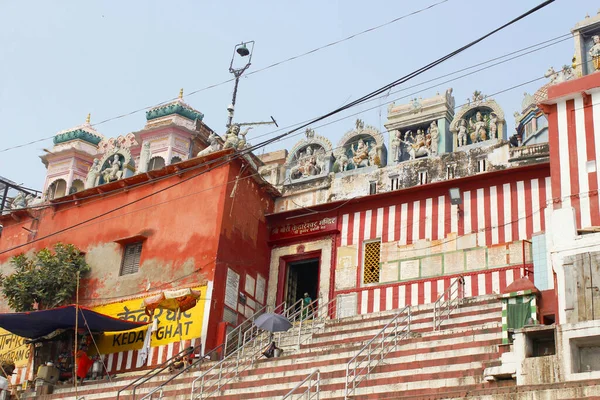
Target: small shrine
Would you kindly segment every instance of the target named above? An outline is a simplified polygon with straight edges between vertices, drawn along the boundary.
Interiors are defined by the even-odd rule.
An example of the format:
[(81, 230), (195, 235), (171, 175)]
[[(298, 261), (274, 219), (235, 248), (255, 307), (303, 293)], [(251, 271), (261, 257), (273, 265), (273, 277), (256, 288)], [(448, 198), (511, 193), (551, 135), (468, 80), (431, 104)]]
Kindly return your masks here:
[(420, 98), (414, 98), (409, 103), (400, 105), (390, 104), (388, 108), (388, 119), (385, 126), (389, 133), (390, 150), (388, 160), (391, 165), (419, 158), (434, 156), (452, 151), (452, 135), (449, 130), (449, 126), (454, 114), (454, 100), (451, 87), (443, 94), (437, 94), (432, 97), (424, 99)]
[(366, 167), (374, 166), (379, 168), (387, 166), (387, 150), (384, 141), (383, 135), (373, 126), (366, 126), (362, 120), (358, 119), (353, 130), (348, 131), (340, 140), (336, 149), (335, 156), (335, 162), (333, 168), (333, 172), (343, 172)]
[(99, 145), (105, 138), (90, 124), (91, 118), (89, 113), (84, 124), (57, 133), (53, 139), (54, 147), (40, 157), (47, 169), (47, 173), (43, 191), (45, 198), (50, 200), (83, 190), (85, 186), (86, 176), (94, 158), (100, 152)]
[(471, 99), (459, 111), (455, 116), (450, 126), (450, 130), (453, 134), (453, 146), (455, 151), (463, 147), (490, 140), (506, 139), (506, 129), (504, 113), (497, 103), (492, 99), (484, 95), (479, 91), (475, 91)]
[(330, 172), (332, 160), (332, 146), (329, 140), (319, 135), (315, 134), (315, 130), (307, 129), (305, 133), (306, 137), (297, 143), (290, 152), (284, 165), (286, 178), (284, 184), (287, 185), (298, 182), (311, 180), (318, 178), (327, 176)]

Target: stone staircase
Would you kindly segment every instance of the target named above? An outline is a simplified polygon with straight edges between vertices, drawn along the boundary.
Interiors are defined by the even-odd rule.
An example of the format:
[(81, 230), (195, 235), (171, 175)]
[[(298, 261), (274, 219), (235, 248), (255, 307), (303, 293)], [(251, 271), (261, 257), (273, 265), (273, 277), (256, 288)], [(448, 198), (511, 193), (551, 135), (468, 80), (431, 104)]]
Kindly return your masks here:
[[(600, 395), (600, 384), (562, 384), (555, 387), (516, 387), (514, 381), (484, 382), (483, 369), (497, 360), (505, 349), (501, 344), (501, 305), (495, 297), (467, 298), (438, 331), (432, 331), (433, 316), (431, 304), (412, 308), (411, 336), (399, 341), (397, 346), (357, 389), (352, 399), (450, 399), (454, 398), (487, 399), (558, 399), (593, 398)], [(224, 387), (219, 396), (211, 397), (222, 399), (280, 399), (314, 370), (320, 369), (320, 399), (344, 399), (347, 363), (393, 316), (395, 312), (382, 312), (327, 322), (308, 342), (298, 346), (290, 339), (281, 358), (257, 360), (254, 365)], [(85, 383), (79, 390), (77, 399), (72, 388), (58, 386), (52, 395), (38, 396), (42, 399), (89, 400), (115, 399), (117, 391), (136, 377), (123, 377), (112, 383)], [(190, 399), (192, 381), (215, 363), (209, 362), (192, 372), (179, 376), (163, 388), (163, 398), (177, 400)], [(169, 379), (172, 375), (164, 374), (139, 389), (136, 399), (140, 399), (162, 381)], [(119, 399), (130, 399), (129, 392)]]

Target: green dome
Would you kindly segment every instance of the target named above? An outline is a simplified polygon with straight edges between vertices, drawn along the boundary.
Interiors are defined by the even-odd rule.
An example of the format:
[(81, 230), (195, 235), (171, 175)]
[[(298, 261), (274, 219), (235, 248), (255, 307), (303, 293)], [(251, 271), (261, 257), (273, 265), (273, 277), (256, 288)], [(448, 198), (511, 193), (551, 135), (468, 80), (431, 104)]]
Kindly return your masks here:
[(179, 102), (172, 103), (157, 107), (150, 110), (146, 112), (146, 118), (148, 121), (154, 119), (174, 114), (177, 114), (191, 120), (202, 120), (204, 116), (201, 112), (197, 111), (186, 105)]
[(53, 140), (54, 144), (56, 145), (77, 139), (85, 141), (94, 145), (98, 145), (98, 143), (103, 139), (100, 135), (93, 133), (87, 131), (81, 128), (76, 128), (76, 129), (65, 132), (60, 133), (55, 136)]

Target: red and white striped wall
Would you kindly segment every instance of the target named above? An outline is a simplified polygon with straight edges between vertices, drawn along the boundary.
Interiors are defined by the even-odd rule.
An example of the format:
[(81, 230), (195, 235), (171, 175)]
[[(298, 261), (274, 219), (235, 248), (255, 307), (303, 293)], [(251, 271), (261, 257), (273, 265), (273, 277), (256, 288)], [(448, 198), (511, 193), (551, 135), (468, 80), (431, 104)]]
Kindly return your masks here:
[[(111, 374), (123, 373), (155, 366), (163, 363), (184, 349), (191, 346), (195, 346), (200, 343), (200, 339), (191, 339), (171, 343), (164, 345), (150, 348), (148, 359), (144, 365), (138, 365), (137, 361), (139, 350), (132, 350), (109, 354), (103, 356), (103, 360), (106, 366), (107, 371)], [(33, 364), (30, 360), (28, 367), (18, 368), (13, 375), (11, 381), (11, 385), (17, 385), (30, 380), (34, 380), (35, 376), (33, 369)]]
[(147, 362), (143, 365), (139, 365), (137, 362), (138, 355), (140, 350), (132, 350), (104, 355), (103, 359), (106, 364), (107, 371), (112, 374), (125, 372), (155, 366), (161, 364), (180, 352), (185, 348), (199, 344), (199, 339), (188, 340), (173, 342), (166, 345), (151, 347), (148, 356)]
[[(471, 233), (478, 233), (478, 246), (486, 246), (531, 238), (533, 233), (545, 231), (545, 207), (552, 197), (550, 177), (544, 174), (538, 177), (497, 183), (466, 188), (461, 191), (463, 201), (458, 214), (452, 205), (448, 194), (406, 201), (400, 196), (396, 204), (364, 209), (354, 212), (343, 214), (341, 220), (341, 246), (359, 244), (366, 240), (379, 238), (383, 242), (399, 241), (399, 245), (410, 244), (421, 239), (442, 240), (450, 233), (456, 233), (460, 236)], [(359, 245), (359, 260), (362, 248)]]
[[(453, 275), (407, 282), (397, 283), (337, 291), (337, 295), (344, 294), (357, 293), (357, 314), (363, 314), (398, 309), (408, 305), (418, 305), (434, 303), (459, 276)], [(499, 294), (514, 281), (525, 275), (525, 268), (530, 268), (530, 265), (518, 265), (509, 267), (473, 272), (462, 274), (465, 280), (465, 297), (472, 297), (493, 294)]]
[(585, 77), (550, 87), (548, 93), (549, 99), (542, 107), (548, 118), (550, 153), (550, 162), (554, 203), (554, 208), (574, 207), (577, 228), (583, 228), (600, 225), (600, 199), (598, 195), (600, 184), (600, 175), (597, 170), (600, 166), (596, 160), (600, 152), (600, 78), (593, 74)]

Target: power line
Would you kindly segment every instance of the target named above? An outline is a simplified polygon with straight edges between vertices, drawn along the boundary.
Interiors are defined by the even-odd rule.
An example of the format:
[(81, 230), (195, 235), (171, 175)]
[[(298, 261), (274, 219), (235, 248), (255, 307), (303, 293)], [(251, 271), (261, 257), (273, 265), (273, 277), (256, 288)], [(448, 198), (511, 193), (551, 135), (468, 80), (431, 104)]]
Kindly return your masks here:
[(107, 211), (39, 238), (37, 238), (27, 243), (15, 246), (0, 253), (3, 254), (45, 239), (64, 232), (87, 223), (144, 200), (203, 174), (224, 165), (257, 149), (279, 140), (301, 129), (368, 100), (429, 70), (480, 42), (490, 36), (530, 15), (555, 1), (556, 0), (546, 0), (546, 1), (510, 21), (475, 40), (417, 70), (410, 73), (348, 104), (327, 113), (309, 122), (287, 132), (265, 141), (257, 145), (249, 147), (230, 157), (221, 163), (208, 168), (200, 173), (181, 180), (173, 184)]
[[(506, 54), (492, 59), (487, 60), (417, 84), (409, 86), (392, 93), (398, 93), (424, 84), (430, 82), (482, 65), (499, 60), (509, 55), (516, 54), (528, 49), (534, 49), (494, 64), (448, 80), (395, 99), (387, 103), (394, 102), (421, 93), (425, 91), (472, 75), (486, 69), (491, 68), (546, 48), (553, 45), (560, 43), (570, 38), (570, 34), (565, 34)], [(179, 175), (182, 171), (176, 171), (172, 173), (128, 186), (127, 191), (137, 187), (167, 179), (175, 175)], [(366, 109), (361, 111), (315, 127), (318, 128), (330, 125), (374, 109), (381, 107), (381, 103), (378, 106)], [(490, 94), (492, 96), (523, 86), (544, 78), (545, 76), (530, 80), (500, 91)], [(85, 198), (86, 201), (96, 198), (104, 198), (115, 195), (120, 194), (122, 191), (114, 191), (109, 193), (99, 193)], [(286, 129), (290, 128), (307, 121), (303, 121), (268, 133), (259, 135), (253, 138), (265, 136)], [(63, 201), (53, 202), (51, 206), (56, 206), (79, 201), (77, 198)], [(27, 207), (21, 209), (38, 209), (48, 207), (48, 203), (43, 205)], [(205, 165), (204, 164), (197, 166), (184, 171), (186, 172)], [(344, 146), (332, 147), (332, 151), (339, 149)], [(534, 47), (545, 44), (545, 46), (537, 48)], [(465, 104), (454, 107), (457, 109)], [(386, 129), (382, 134), (389, 133)], [(389, 96), (386, 93), (385, 97)]]
[[(428, 6), (401, 16), (387, 22), (364, 30), (346, 37), (326, 44), (308, 51), (271, 64), (245, 74), (245, 76), (253, 75), (286, 63), (315, 53), (319, 51), (347, 41), (392, 24), (417, 14), (424, 12), (450, 0), (442, 0)], [(96, 126), (119, 119), (163, 105), (178, 99), (176, 97), (153, 105), (141, 108), (113, 117), (102, 120), (99, 122), (91, 125)], [(202, 88), (194, 90), (182, 97), (189, 97), (196, 94), (234, 81), (234, 77), (215, 84), (212, 84)], [(49, 137), (43, 138), (19, 145), (14, 146), (0, 150), (2, 152), (31, 145), (37, 143), (52, 139), (55, 135)]]

